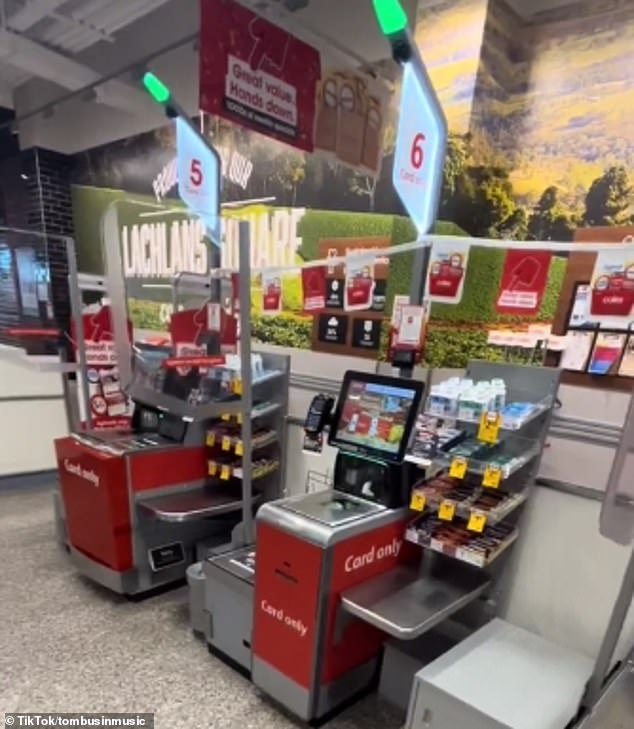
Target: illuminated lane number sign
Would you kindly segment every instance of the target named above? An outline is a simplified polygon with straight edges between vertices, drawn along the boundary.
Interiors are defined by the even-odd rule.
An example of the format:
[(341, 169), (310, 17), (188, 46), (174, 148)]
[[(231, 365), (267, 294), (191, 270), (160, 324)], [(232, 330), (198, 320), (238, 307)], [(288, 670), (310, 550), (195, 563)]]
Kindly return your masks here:
[(189, 177), (191, 185), (197, 188), (203, 184), (204, 178), (202, 168), (202, 162), (198, 159), (192, 159), (190, 166), (190, 177)]
[(404, 206), (420, 234), (426, 234), (432, 229), (437, 213), (442, 183), (444, 157), (447, 135), (446, 122), (437, 101), (434, 90), (424, 72), (420, 72), (410, 61), (404, 67), (399, 120), (393, 170), (393, 184)]

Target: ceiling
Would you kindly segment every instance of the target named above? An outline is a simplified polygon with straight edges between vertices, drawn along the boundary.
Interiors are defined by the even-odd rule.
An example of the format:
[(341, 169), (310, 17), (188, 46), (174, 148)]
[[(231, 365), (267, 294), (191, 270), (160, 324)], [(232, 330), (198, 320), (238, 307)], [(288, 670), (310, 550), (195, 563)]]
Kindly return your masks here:
[(526, 18), (534, 17), (540, 13), (573, 4), (577, 0), (505, 0), (515, 11), (520, 16)]
[[(37, 127), (52, 126), (51, 117), (54, 113), (60, 127), (58, 140), (46, 140), (54, 149), (75, 148), (68, 140), (70, 127), (90, 122), (119, 127), (124, 134), (124, 118), (130, 123), (155, 125), (158, 112), (138, 86), (139, 71), (146, 63), (165, 74), (168, 82), (178, 83), (183, 105), (193, 113), (197, 107), (197, 62), (193, 43), (198, 27), (198, 0), (0, 0), (0, 107), (14, 109), (20, 124), (20, 138), (28, 139), (27, 126), (37, 138)], [(388, 54), (388, 44), (381, 36), (374, 17), (371, 0), (239, 0), (319, 48), (326, 63), (364, 64), (383, 60)], [(573, 0), (507, 0), (520, 15), (531, 16), (546, 9), (568, 4)], [(177, 74), (172, 56), (160, 52), (184, 38), (191, 41), (181, 51)], [(430, 5), (448, 0), (401, 0), (410, 18), (414, 20), (417, 6)], [(85, 114), (87, 106), (94, 108), (91, 113)], [(70, 95), (76, 95), (72, 102), (66, 101)], [(117, 72), (125, 68), (129, 70), (121, 75)], [(76, 147), (85, 143), (77, 139)]]
[[(68, 91), (83, 90), (114, 69), (98, 58), (98, 65), (87, 63), (85, 58), (94, 56), (94, 49), (104, 58), (130, 58), (130, 27), (144, 28), (152, 22), (147, 16), (159, 16), (161, 9), (170, 11), (177, 22), (182, 14), (192, 18), (191, 32), (196, 32), (198, 15), (198, 0), (0, 0), (0, 107), (15, 108), (15, 90), (32, 79), (42, 79)], [(368, 62), (375, 61), (386, 54), (387, 46), (381, 39), (371, 8), (371, 0), (346, 0), (344, 13), (341, 0), (238, 0), (293, 31), (315, 45), (328, 46), (333, 53)], [(117, 79), (99, 87), (96, 101), (129, 112), (143, 112), (145, 101), (141, 99), (139, 90)], [(402, 0), (411, 18), (415, 15), (417, 0)], [(160, 18), (169, 30), (173, 25), (164, 12)]]
[[(171, 0), (0, 0), (3, 12), (0, 27), (0, 106), (13, 107), (13, 91), (31, 78), (42, 78), (68, 90), (75, 90), (89, 85), (101, 76), (100, 72), (76, 60), (77, 55), (99, 43), (116, 45), (118, 32)], [(123, 106), (131, 95), (115, 85), (115, 89), (109, 90), (112, 100)]]

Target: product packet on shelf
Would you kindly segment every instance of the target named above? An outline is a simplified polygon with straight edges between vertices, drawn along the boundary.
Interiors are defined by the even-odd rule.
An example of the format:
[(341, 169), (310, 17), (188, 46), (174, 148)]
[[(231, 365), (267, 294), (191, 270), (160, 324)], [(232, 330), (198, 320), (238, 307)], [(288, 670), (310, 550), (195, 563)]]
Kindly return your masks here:
[(504, 428), (514, 430), (519, 429), (526, 420), (534, 413), (538, 406), (533, 403), (523, 402), (514, 402), (507, 405), (502, 412), (502, 424)]

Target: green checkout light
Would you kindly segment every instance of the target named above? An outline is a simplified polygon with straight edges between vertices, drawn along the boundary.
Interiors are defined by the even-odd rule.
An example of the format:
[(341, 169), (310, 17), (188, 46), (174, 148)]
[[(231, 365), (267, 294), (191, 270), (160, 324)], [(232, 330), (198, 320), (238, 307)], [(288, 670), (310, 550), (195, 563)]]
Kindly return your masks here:
[(398, 0), (373, 0), (374, 11), (382, 33), (387, 36), (400, 32), (406, 29), (408, 24), (407, 16), (403, 8)]
[(163, 104), (169, 100), (171, 93), (169, 89), (156, 75), (151, 72), (146, 72), (143, 77), (143, 83), (147, 91), (156, 102)]

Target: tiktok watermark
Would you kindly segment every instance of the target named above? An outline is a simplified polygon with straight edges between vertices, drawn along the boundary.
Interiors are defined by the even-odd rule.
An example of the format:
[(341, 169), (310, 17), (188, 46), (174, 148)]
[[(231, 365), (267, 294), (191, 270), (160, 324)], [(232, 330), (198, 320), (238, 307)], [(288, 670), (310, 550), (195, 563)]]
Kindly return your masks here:
[(134, 727), (145, 729), (154, 729), (154, 713), (8, 713), (4, 715), (6, 728), (16, 729), (22, 727)]

